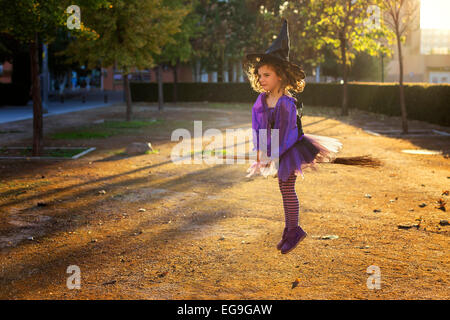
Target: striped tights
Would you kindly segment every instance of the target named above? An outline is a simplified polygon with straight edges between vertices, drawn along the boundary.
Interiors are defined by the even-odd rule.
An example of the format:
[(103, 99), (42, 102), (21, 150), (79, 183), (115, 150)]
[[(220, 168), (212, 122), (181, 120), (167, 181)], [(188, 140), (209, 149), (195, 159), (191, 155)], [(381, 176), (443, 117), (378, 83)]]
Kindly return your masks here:
[(280, 178), (278, 178), (279, 186), (282, 196), (285, 215), (285, 224), (288, 229), (293, 229), (298, 226), (299, 214), (299, 203), (297, 195), (295, 191), (295, 186), (296, 176), (294, 171), (289, 177), (287, 181), (283, 182)]

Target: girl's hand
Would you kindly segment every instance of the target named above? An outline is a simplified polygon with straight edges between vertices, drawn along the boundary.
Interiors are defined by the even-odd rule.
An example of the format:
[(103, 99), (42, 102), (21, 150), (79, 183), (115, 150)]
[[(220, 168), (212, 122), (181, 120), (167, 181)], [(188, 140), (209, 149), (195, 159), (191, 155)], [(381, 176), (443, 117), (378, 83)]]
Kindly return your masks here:
[(267, 160), (269, 161), (261, 162), (260, 165), (260, 173), (265, 177), (267, 177), (276, 173), (277, 171), (275, 164), (273, 160)]
[(250, 177), (254, 175), (259, 174), (265, 177), (272, 175), (277, 172), (277, 170), (275, 164), (272, 160), (269, 160), (265, 161), (254, 161), (250, 167), (247, 170), (248, 175), (246, 175), (246, 177)]
[(246, 177), (250, 177), (256, 174), (260, 174), (260, 161), (254, 161), (250, 167), (247, 170), (248, 175), (246, 175)]
[(259, 162), (262, 156), (262, 151), (261, 150), (257, 150), (257, 162)]

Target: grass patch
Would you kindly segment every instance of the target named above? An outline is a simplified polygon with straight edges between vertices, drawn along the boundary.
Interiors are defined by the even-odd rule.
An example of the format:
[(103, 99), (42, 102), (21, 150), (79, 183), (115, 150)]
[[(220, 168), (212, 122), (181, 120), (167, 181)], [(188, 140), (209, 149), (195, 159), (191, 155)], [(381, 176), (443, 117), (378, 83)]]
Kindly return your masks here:
[(160, 149), (154, 149), (152, 150), (148, 150), (144, 153), (147, 154), (158, 154), (160, 153)]
[(56, 133), (51, 135), (52, 140), (53, 139), (84, 139), (103, 138), (107, 138), (117, 133), (111, 132), (104, 132), (82, 131), (72, 131), (74, 132), (70, 132)]
[(160, 119), (152, 119), (150, 120), (142, 120), (122, 121), (118, 121), (110, 120), (103, 122), (105, 123), (98, 124), (101, 126), (105, 128), (139, 128), (146, 127), (151, 125), (160, 124), (164, 122), (164, 120)]
[[(195, 151), (195, 150), (190, 152), (190, 154), (191, 156), (195, 154), (199, 154), (206, 155), (215, 156), (216, 154), (216, 150), (212, 149), (214, 150), (207, 150)], [(217, 155), (225, 155), (227, 154), (226, 149), (222, 149), (217, 151)]]
[[(46, 157), (59, 157), (70, 158), (86, 150), (86, 148), (72, 149), (66, 149), (63, 148), (59, 149), (44, 149), (41, 156)], [(28, 147), (25, 149), (20, 150), (20, 155), (25, 156), (31, 157), (32, 155), (32, 147)]]
[(131, 129), (138, 129), (150, 126), (163, 124), (165, 120), (159, 119), (151, 119), (149, 120), (135, 120), (131, 121), (115, 120), (109, 120), (98, 124), (87, 126), (71, 131), (56, 133), (52, 134), (51, 137), (53, 139), (101, 139), (123, 133), (125, 129), (127, 133)]

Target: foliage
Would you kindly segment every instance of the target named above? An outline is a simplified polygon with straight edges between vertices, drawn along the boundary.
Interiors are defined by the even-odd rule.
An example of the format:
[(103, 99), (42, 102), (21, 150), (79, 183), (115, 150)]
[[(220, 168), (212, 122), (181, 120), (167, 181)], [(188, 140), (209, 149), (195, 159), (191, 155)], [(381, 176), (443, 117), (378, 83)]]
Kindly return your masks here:
[[(368, 8), (372, 5), (381, 7), (382, 0), (322, 0), (321, 3), (325, 6), (324, 10), (321, 14), (321, 19), (317, 24), (327, 31), (323, 39), (326, 44), (331, 45), (333, 52), (338, 58), (340, 62), (349, 65), (355, 57), (356, 52), (365, 52), (371, 55), (377, 55), (384, 54), (389, 57), (392, 53), (388, 46), (382, 44), (386, 40), (390, 46), (393, 42), (393, 34), (388, 30), (380, 17), (380, 21), (379, 26), (371, 26), (366, 23), (371, 19), (371, 14)], [(345, 55), (341, 47), (345, 44)], [(319, 0), (312, 0), (313, 3)]]
[(82, 62), (89, 68), (94, 68), (101, 64), (104, 67), (115, 65), (124, 74), (130, 73), (132, 68), (144, 69), (154, 67), (154, 54), (160, 54), (164, 45), (173, 41), (171, 36), (179, 32), (183, 17), (189, 12), (185, 8), (169, 8), (163, 0), (111, 0), (109, 6), (96, 9), (90, 7), (80, 8), (83, 13), (82, 17), (90, 27), (80, 31), (87, 31), (91, 34), (76, 33), (75, 41), (70, 43), (66, 51), (69, 61), (77, 61)]

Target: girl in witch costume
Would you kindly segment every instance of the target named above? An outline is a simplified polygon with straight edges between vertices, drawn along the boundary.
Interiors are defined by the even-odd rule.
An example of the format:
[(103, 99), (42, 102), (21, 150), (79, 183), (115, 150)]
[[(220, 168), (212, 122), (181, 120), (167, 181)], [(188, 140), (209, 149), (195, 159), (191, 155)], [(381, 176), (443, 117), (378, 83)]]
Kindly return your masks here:
[[(279, 187), (282, 195), (285, 217), (285, 226), (281, 240), (276, 247), (284, 254), (289, 252), (295, 248), (299, 242), (305, 238), (307, 234), (298, 224), (299, 206), (298, 198), (295, 191), (295, 181), (299, 174), (304, 180), (303, 169), (309, 167), (317, 171), (316, 164), (322, 162), (329, 162), (348, 165), (357, 165), (373, 167), (379, 167), (382, 162), (368, 155), (349, 157), (335, 157), (342, 147), (342, 143), (334, 138), (304, 133), (302, 128), (301, 113), (303, 104), (293, 96), (303, 91), (305, 84), (305, 73), (300, 67), (289, 61), (289, 38), (287, 21), (284, 19), (282, 28), (277, 38), (264, 53), (255, 53), (247, 55), (244, 62), (244, 70), (250, 81), (252, 88), (260, 93), (252, 109), (253, 151), (257, 150), (257, 160), (247, 169), (248, 177), (257, 174), (278, 178)], [(279, 148), (272, 154), (270, 129), (278, 129)]]
[[(254, 90), (260, 93), (252, 109), (253, 151), (257, 150), (257, 160), (247, 169), (248, 177), (257, 174), (268, 176), (278, 177), (278, 183), (282, 196), (285, 215), (285, 226), (281, 240), (276, 247), (284, 254), (294, 249), (300, 241), (306, 237), (307, 233), (298, 225), (299, 203), (295, 188), (295, 183), (297, 176), (301, 175), (304, 180), (303, 170), (307, 167), (317, 170), (316, 166), (317, 162), (332, 162), (342, 147), (342, 143), (335, 138), (306, 134), (302, 131), (301, 114), (302, 104), (293, 95), (302, 92), (305, 86), (305, 73), (301, 68), (289, 61), (289, 38), (287, 21), (284, 19), (283, 25), (277, 38), (265, 53), (248, 54), (244, 62), (244, 71), (248, 77), (251, 85)], [(271, 152), (271, 129), (278, 129), (279, 145), (279, 151)], [(260, 130), (265, 131), (260, 136)]]

